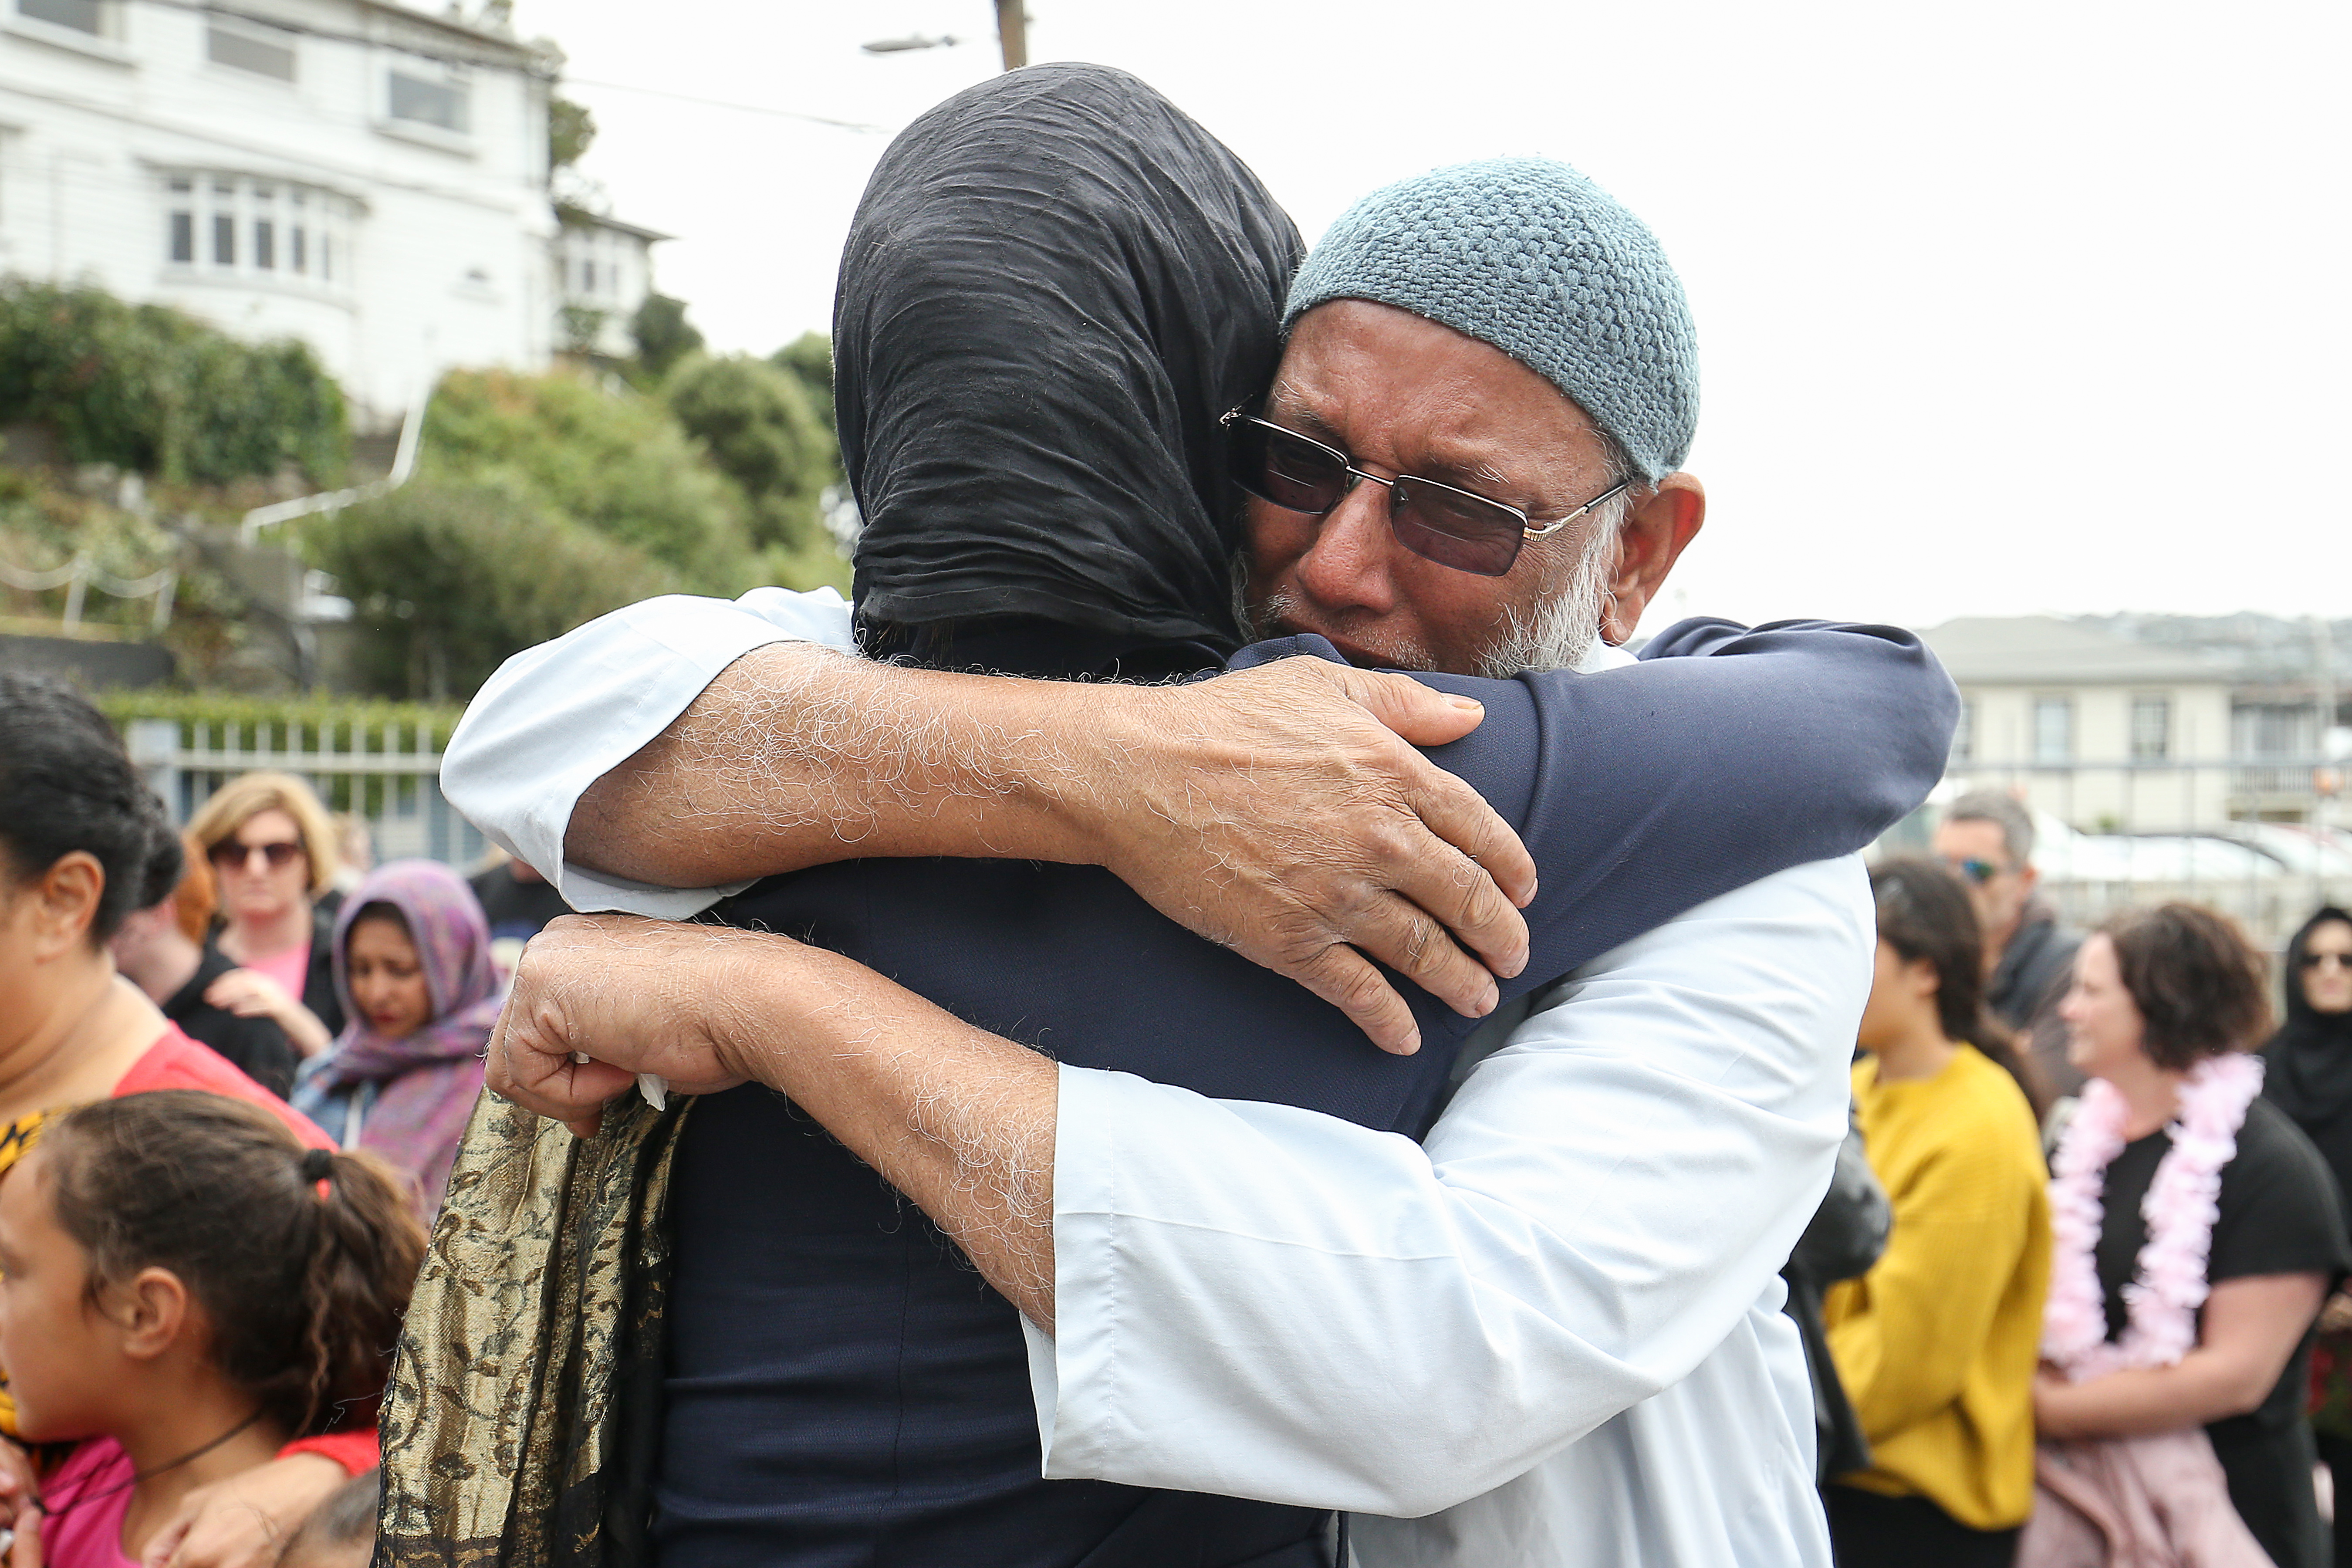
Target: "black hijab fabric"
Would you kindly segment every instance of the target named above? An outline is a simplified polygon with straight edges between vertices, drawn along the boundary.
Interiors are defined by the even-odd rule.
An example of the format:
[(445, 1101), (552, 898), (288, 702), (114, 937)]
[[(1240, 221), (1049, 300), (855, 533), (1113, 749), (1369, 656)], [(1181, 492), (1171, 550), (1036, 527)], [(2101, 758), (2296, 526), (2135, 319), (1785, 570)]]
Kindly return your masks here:
[(874, 173), (845, 245), (835, 314), (836, 405), (844, 461), (864, 518), (855, 558), (858, 620), (870, 649), (904, 651), (906, 628), (1020, 616), (1050, 623), (1114, 648), (1197, 642), (1221, 657), (1240, 644), (1231, 600), (1239, 510), (1223, 471), (1219, 415), (1264, 391), (1279, 353), (1279, 306), (1303, 250), (1295, 226), (1233, 153), (1139, 79), (1103, 67), (1056, 64), (1008, 73), (950, 99), (899, 134)]
[(2329, 921), (2352, 924), (2352, 912), (2329, 905), (2317, 910), (2294, 935), (2287, 949), (2284, 983), (2286, 1022), (2263, 1049), (2267, 1063), (2264, 1093), (2303, 1128), (2327, 1159), (2352, 1203), (2352, 1013), (2326, 1014), (2314, 1009), (2308, 1001), (2302, 962), (2310, 936)]

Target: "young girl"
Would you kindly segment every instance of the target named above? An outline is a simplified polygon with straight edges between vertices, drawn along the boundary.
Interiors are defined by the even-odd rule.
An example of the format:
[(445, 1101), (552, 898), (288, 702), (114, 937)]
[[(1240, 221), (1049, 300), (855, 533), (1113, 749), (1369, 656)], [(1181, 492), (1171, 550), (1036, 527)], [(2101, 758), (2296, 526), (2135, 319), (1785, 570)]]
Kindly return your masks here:
[(413, 1181), (423, 1215), (435, 1214), (484, 1076), (483, 1053), (503, 999), (485, 916), (470, 887), (447, 867), (426, 860), (394, 861), (370, 873), (346, 900), (332, 935), (336, 986), (350, 1021), (329, 1052), (303, 1067), (293, 1101), (344, 1147), (369, 1148)]
[(79, 1444), (43, 1484), (39, 1521), (19, 1515), (18, 1533), (36, 1528), (47, 1568), (125, 1568), (194, 1489), (266, 1465), (289, 1439), (374, 1416), (424, 1241), (397, 1180), (369, 1156), (306, 1149), (266, 1110), (216, 1094), (166, 1089), (90, 1103), (53, 1121), (0, 1187), (0, 1360), (11, 1369), (20, 1431), (32, 1442)]

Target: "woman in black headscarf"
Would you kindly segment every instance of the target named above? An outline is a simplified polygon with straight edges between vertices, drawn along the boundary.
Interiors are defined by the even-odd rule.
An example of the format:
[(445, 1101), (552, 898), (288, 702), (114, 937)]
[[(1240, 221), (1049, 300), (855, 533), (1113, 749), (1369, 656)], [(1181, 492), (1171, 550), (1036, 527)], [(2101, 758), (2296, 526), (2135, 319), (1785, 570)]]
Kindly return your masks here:
[[(2264, 1048), (2267, 1068), (2263, 1092), (2299, 1125), (2327, 1162), (2352, 1214), (2352, 912), (2332, 905), (2317, 910), (2287, 945), (2284, 977), (2285, 1022)], [(2339, 1292), (2327, 1304), (2320, 1319), (2321, 1339), (2315, 1353), (2312, 1418), (2319, 1453), (2334, 1475), (2338, 1503), (2352, 1496), (2352, 1293)], [(2339, 1522), (2336, 1534), (2336, 1563), (2352, 1566), (2352, 1529)]]
[(876, 655), (908, 653), (929, 664), (1139, 678), (1213, 667), (1240, 646), (1230, 565), (1238, 553), (1238, 498), (1225, 477), (1220, 415), (1263, 392), (1278, 360), (1280, 304), (1304, 251), (1295, 226), (1247, 167), (1204, 130), (1131, 76), (1100, 67), (1058, 66), (1006, 78), (944, 103), (898, 139), (877, 168), (845, 247), (835, 316), (836, 399), (843, 458), (864, 514), (855, 563), (861, 643)]

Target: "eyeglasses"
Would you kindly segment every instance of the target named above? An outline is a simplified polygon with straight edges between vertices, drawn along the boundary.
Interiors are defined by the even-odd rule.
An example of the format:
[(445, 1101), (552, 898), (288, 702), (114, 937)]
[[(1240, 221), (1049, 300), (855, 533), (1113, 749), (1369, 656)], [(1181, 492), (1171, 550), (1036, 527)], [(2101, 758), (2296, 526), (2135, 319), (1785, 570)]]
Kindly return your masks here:
[(1947, 865), (1968, 879), (1972, 885), (1982, 886), (2002, 872), (2004, 868), (1984, 859), (1974, 858), (1946, 858)]
[(2301, 967), (2306, 970), (2315, 970), (2330, 963), (2337, 968), (2352, 971), (2352, 955), (2329, 952), (2305, 952), (2300, 958)]
[(213, 846), (207, 852), (209, 859), (215, 868), (225, 870), (248, 868), (255, 854), (263, 856), (268, 868), (274, 869), (284, 868), (305, 851), (299, 841), (275, 841), (263, 844), (244, 845), (232, 840), (225, 840)]
[(1320, 518), (1337, 508), (1360, 481), (1371, 481), (1389, 489), (1389, 522), (1397, 542), (1413, 553), (1441, 564), (1481, 575), (1502, 576), (1511, 570), (1526, 540), (1548, 537), (1628, 489), (1631, 481), (1621, 482), (1564, 516), (1538, 526), (1520, 510), (1448, 484), (1410, 476), (1385, 479), (1357, 468), (1346, 452), (1236, 409), (1222, 416), (1231, 438), (1230, 463), (1232, 479), (1246, 493), (1286, 510)]

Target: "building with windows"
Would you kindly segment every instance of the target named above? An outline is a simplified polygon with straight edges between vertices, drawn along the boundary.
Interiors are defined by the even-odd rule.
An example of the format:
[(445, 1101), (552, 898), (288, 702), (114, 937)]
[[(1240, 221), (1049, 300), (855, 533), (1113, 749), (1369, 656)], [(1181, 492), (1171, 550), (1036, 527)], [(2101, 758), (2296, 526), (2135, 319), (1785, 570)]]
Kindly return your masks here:
[(0, 0), (0, 272), (98, 286), (126, 299), (174, 305), (246, 338), (296, 337), (310, 342), (352, 398), (362, 428), (391, 425), (451, 364), (544, 365), (560, 341), (556, 217), (548, 199), (548, 98), (558, 58), (496, 30), (377, 0)]
[(1957, 785), (2017, 788), (2034, 805), (2086, 832), (2174, 833), (2215, 830), (2233, 822), (2323, 824), (2342, 785), (2340, 759), (2332, 759), (2330, 733), (2347, 721), (2332, 671), (2348, 638), (2329, 629), (2260, 617), (1958, 618), (1922, 633), (1960, 689), (1963, 705), (1948, 776)]
[(558, 206), (560, 227), (555, 248), (556, 280), (561, 302), (560, 344), (569, 351), (611, 360), (628, 358), (636, 350), (630, 324), (652, 288), (651, 247), (672, 237), (569, 205)]

